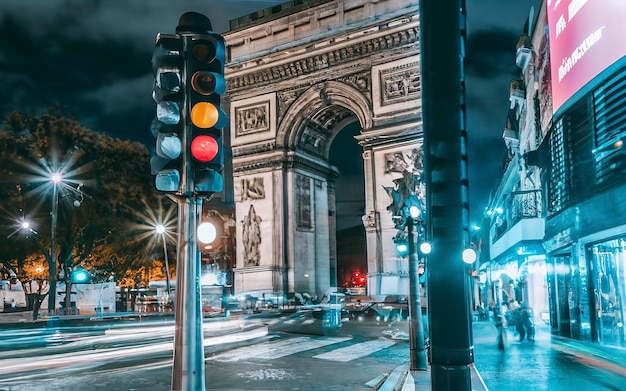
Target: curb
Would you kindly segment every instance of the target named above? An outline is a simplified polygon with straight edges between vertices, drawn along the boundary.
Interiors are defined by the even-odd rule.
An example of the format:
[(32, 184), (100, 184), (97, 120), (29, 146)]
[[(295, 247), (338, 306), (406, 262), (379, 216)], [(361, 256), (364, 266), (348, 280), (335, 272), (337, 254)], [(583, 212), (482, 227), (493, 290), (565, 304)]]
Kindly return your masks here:
[[(407, 362), (396, 367), (388, 376), (382, 375), (367, 383), (368, 386), (382, 376), (384, 380), (382, 383), (380, 382), (372, 387), (375, 391), (411, 391), (421, 389), (430, 390), (431, 384), (431, 374), (430, 365), (426, 371), (411, 371)], [(480, 374), (473, 363), (469, 365), (471, 380), (471, 387), (472, 391), (489, 391)]]

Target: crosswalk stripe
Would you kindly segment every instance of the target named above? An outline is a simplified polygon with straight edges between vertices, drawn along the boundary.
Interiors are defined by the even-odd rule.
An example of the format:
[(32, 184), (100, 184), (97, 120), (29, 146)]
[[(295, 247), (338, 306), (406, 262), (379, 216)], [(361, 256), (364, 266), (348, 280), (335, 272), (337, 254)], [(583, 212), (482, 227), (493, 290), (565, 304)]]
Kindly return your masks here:
[(337, 349), (321, 354), (313, 356), (315, 358), (335, 361), (346, 362), (369, 355), (378, 351), (386, 348), (395, 344), (395, 342), (387, 340), (372, 340)]
[(209, 360), (214, 360), (224, 362), (235, 362), (251, 358), (270, 359), (276, 359), (300, 352), (317, 348), (350, 340), (350, 337), (322, 338), (298, 337), (274, 342), (269, 342), (257, 345), (243, 347), (226, 352), (207, 358)]

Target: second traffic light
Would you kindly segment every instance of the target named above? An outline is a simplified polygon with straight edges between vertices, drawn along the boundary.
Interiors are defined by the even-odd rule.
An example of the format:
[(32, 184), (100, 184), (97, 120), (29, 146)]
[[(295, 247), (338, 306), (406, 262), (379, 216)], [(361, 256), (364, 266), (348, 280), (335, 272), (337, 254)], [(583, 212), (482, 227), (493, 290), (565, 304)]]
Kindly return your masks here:
[(181, 113), (184, 102), (183, 82), (182, 78), (183, 64), (183, 41), (179, 35), (158, 34), (152, 60), (152, 66), (155, 77), (153, 97), (157, 105), (156, 110), (156, 117), (153, 121), (151, 127), (152, 134), (156, 139), (156, 149), (151, 159), (151, 174), (156, 175), (155, 182), (157, 190), (169, 193), (179, 192), (181, 181), (183, 123)]
[(186, 40), (185, 49), (185, 79), (187, 88), (186, 95), (186, 130), (189, 143), (189, 154), (191, 158), (186, 162), (192, 166), (193, 178), (193, 192), (201, 196), (209, 196), (216, 192), (223, 192), (223, 182), (222, 171), (224, 163), (223, 146), (223, 129), (228, 123), (228, 117), (221, 108), (221, 95), (226, 91), (226, 83), (224, 78), (225, 46), (224, 38), (218, 34), (212, 33), (210, 21), (205, 16), (195, 13), (187, 13), (182, 15), (176, 32), (184, 36)]

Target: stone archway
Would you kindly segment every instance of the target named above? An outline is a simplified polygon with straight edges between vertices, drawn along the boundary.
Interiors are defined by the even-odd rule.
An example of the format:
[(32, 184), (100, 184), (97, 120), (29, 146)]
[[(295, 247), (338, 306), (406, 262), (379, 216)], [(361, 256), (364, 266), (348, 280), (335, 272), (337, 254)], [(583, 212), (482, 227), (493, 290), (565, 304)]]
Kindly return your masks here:
[(226, 72), (228, 92), (237, 232), (236, 266), (234, 282), (236, 292), (294, 293), (305, 292), (319, 295), (337, 283), (334, 183), (338, 173), (328, 160), (330, 144), (337, 133), (347, 124), (358, 121), (363, 130), (357, 140), (363, 148), (366, 207), (363, 216), (367, 242), (368, 292), (371, 296), (391, 294), (407, 295), (408, 289), (408, 268), (405, 261), (396, 255), (392, 238), (396, 234), (387, 206), (391, 202), (386, 189), (403, 175), (397, 160), (409, 167), (414, 150), (421, 148), (421, 102), (419, 67), (417, 1), (363, 0), (351, 2), (354, 8), (346, 9), (343, 1), (331, 0), (290, 9), (225, 34), (230, 56)]

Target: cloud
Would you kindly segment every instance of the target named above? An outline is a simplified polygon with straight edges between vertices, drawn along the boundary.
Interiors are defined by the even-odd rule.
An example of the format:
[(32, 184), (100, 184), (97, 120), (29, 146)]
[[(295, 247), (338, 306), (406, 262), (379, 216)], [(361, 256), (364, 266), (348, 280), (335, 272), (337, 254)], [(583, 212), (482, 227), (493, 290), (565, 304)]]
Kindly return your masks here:
[(514, 33), (510, 30), (496, 29), (490, 29), (486, 30), (479, 30), (470, 35), (467, 40), (466, 61), (466, 75), (487, 78), (503, 73), (512, 73), (516, 70), (515, 61), (515, 50), (516, 44), (520, 37), (520, 33)]
[(152, 75), (150, 64), (156, 33), (174, 33), (180, 16), (189, 10), (204, 13), (213, 21), (213, 29), (218, 32), (226, 31), (230, 20), (281, 1), (234, 1), (204, 0), (182, 1), (156, 0), (147, 1), (139, 0), (112, 1), (100, 0), (32, 0), (28, 2), (11, 0), (4, 0), (0, 6), (0, 71), (3, 75), (3, 87), (0, 91), (0, 99), (3, 103), (0, 113), (3, 117), (13, 110), (38, 114), (59, 103), (85, 126), (118, 137), (144, 141), (143, 134), (137, 133), (136, 129), (144, 125), (147, 135), (151, 118), (154, 114), (154, 105), (151, 99)]
[[(220, 33), (229, 30), (229, 20), (281, 3), (285, 0), (66, 0), (1, 0), (0, 5), (0, 72), (3, 78), (3, 86), (0, 90), (0, 117), (14, 110), (39, 113), (58, 103), (72, 114), (82, 125), (113, 136), (152, 144), (149, 128), (155, 105), (151, 99), (152, 79), (150, 64), (156, 33), (174, 33), (180, 14), (189, 11), (204, 13), (213, 21), (213, 31)], [(466, 93), (470, 156), (471, 192), (482, 199), (491, 188), (505, 150), (501, 136), (508, 105), (508, 85), (510, 78), (518, 78), (519, 72), (515, 65), (515, 47), (531, 4), (538, 4), (538, 0), (468, 0), (468, 38), (466, 52)]]

